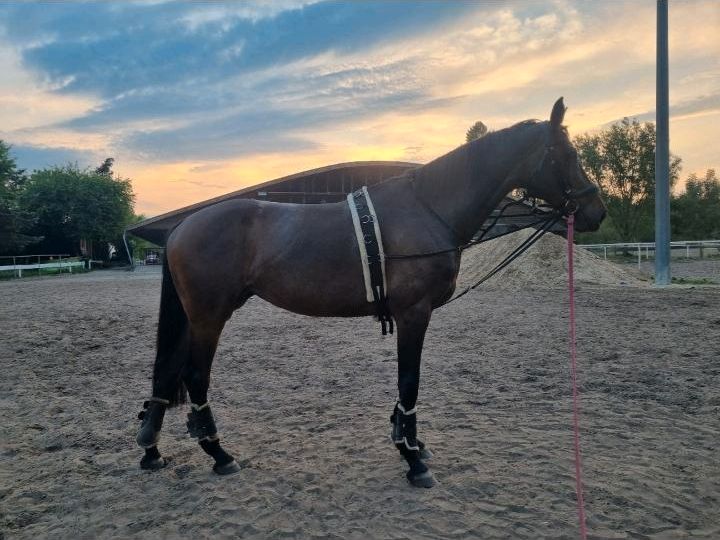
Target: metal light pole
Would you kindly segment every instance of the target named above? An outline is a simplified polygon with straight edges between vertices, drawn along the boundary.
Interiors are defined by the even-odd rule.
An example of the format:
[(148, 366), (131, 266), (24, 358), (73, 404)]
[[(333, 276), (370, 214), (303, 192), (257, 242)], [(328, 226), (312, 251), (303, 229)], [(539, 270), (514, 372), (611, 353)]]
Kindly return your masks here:
[(660, 286), (669, 285), (671, 281), (670, 266), (670, 203), (669, 160), (669, 94), (668, 71), (668, 0), (657, 0), (657, 31), (656, 118), (655, 191), (655, 285)]

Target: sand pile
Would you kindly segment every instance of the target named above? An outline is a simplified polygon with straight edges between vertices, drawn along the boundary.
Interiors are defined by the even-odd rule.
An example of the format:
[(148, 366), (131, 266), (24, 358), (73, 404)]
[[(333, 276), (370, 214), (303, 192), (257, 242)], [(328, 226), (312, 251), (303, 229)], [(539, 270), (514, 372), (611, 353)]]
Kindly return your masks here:
[[(527, 251), (503, 270), (486, 282), (488, 285), (506, 288), (516, 288), (524, 286), (538, 287), (564, 287), (567, 282), (567, 269), (566, 240), (554, 234), (548, 233)], [(457, 292), (475, 283), (509, 254), (533, 233), (534, 229), (526, 229), (482, 243), (466, 250), (463, 254), (457, 285)], [(575, 278), (577, 284), (643, 286), (644, 282), (620, 267), (597, 256), (585, 249), (576, 246), (574, 250)]]

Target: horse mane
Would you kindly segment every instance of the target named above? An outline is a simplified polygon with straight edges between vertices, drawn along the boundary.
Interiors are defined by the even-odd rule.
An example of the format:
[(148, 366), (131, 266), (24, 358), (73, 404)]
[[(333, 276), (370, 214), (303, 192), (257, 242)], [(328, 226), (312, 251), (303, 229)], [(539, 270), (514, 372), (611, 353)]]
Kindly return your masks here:
[(546, 129), (550, 122), (534, 119), (528, 119), (499, 130), (490, 132), (482, 137), (466, 143), (460, 146), (450, 153), (437, 159), (439, 160), (452, 155), (465, 160), (470, 155), (495, 155), (509, 143), (517, 141), (517, 137), (525, 132), (529, 136), (535, 137), (538, 129)]
[(548, 122), (535, 119), (530, 119), (518, 122), (510, 126), (497, 131), (493, 131), (488, 133), (484, 136), (469, 142), (467, 145), (471, 145), (476, 142), (480, 142), (481, 143), (486, 141), (501, 145), (516, 137), (519, 131), (533, 129), (533, 130), (539, 126), (548, 124)]
[(462, 190), (461, 182), (471, 182), (488, 163), (497, 163), (498, 159), (517, 159), (508, 152), (508, 148), (527, 147), (545, 140), (549, 125), (548, 121), (526, 120), (497, 131), (490, 132), (482, 137), (466, 143), (418, 168), (407, 172), (405, 177), (410, 176), (418, 179), (417, 184), (428, 200), (440, 199), (447, 190)]
[[(457, 149), (476, 154), (489, 152), (491, 155), (495, 155), (499, 151), (508, 143), (517, 141), (517, 137), (522, 135), (524, 131), (529, 136), (536, 136), (538, 130), (543, 130), (549, 134), (550, 122), (536, 119), (530, 119), (521, 121), (500, 130), (489, 132), (484, 136), (464, 144)], [(560, 126), (560, 131), (566, 136), (559, 141), (561, 144), (571, 144), (569, 138), (569, 134), (566, 126)]]

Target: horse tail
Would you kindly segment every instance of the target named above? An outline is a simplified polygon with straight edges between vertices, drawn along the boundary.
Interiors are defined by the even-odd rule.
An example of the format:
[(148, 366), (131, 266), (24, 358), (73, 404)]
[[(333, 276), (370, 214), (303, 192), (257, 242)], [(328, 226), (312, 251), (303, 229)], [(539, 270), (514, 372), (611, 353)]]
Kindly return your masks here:
[(169, 400), (170, 407), (186, 402), (186, 389), (180, 375), (189, 353), (187, 336), (189, 331), (187, 315), (181, 302), (176, 289), (166, 255), (163, 258), (160, 309), (157, 336), (156, 358), (154, 366), (153, 381), (154, 388), (162, 388), (170, 395), (158, 396)]

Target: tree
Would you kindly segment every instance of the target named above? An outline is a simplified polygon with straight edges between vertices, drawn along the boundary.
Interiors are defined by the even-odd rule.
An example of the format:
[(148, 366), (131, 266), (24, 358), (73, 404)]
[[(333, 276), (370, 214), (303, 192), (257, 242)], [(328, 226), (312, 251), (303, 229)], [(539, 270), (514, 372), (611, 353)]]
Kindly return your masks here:
[(114, 158), (109, 157), (105, 159), (103, 163), (95, 169), (95, 173), (102, 175), (112, 176), (113, 173), (111, 169), (114, 163)]
[(134, 194), (129, 180), (115, 177), (111, 171), (101, 173), (96, 170), (80, 170), (77, 165), (70, 164), (63, 167), (53, 167), (33, 172), (20, 197), (21, 204), (28, 211), (37, 216), (36, 233), (44, 235), (44, 240), (33, 248), (52, 253), (80, 254), (81, 240), (91, 243), (107, 243), (120, 236), (133, 215)]
[(15, 159), (10, 153), (11, 147), (0, 139), (0, 253), (17, 253), (27, 245), (41, 239), (27, 234), (28, 230), (34, 225), (34, 218), (18, 205), (18, 196), (27, 180), (24, 170), (18, 169)]
[(671, 225), (674, 238), (684, 240), (699, 240), (714, 239), (720, 237), (720, 181), (717, 177), (714, 169), (708, 169), (704, 178), (700, 179), (695, 174), (691, 174), (687, 179), (684, 192), (671, 201)]
[(478, 139), (484, 136), (488, 133), (488, 129), (483, 122), (479, 121), (472, 125), (466, 133), (466, 142), (470, 142), (474, 140)]
[[(599, 134), (587, 134), (576, 137), (575, 141), (584, 168), (592, 180), (599, 185), (608, 207), (609, 225), (613, 227), (620, 241), (627, 242), (652, 239), (654, 228), (655, 172), (655, 152), (656, 136), (654, 123), (641, 124), (636, 120), (626, 118)], [(679, 175), (681, 159), (672, 155), (670, 167), (670, 178), (671, 186), (675, 183)]]

